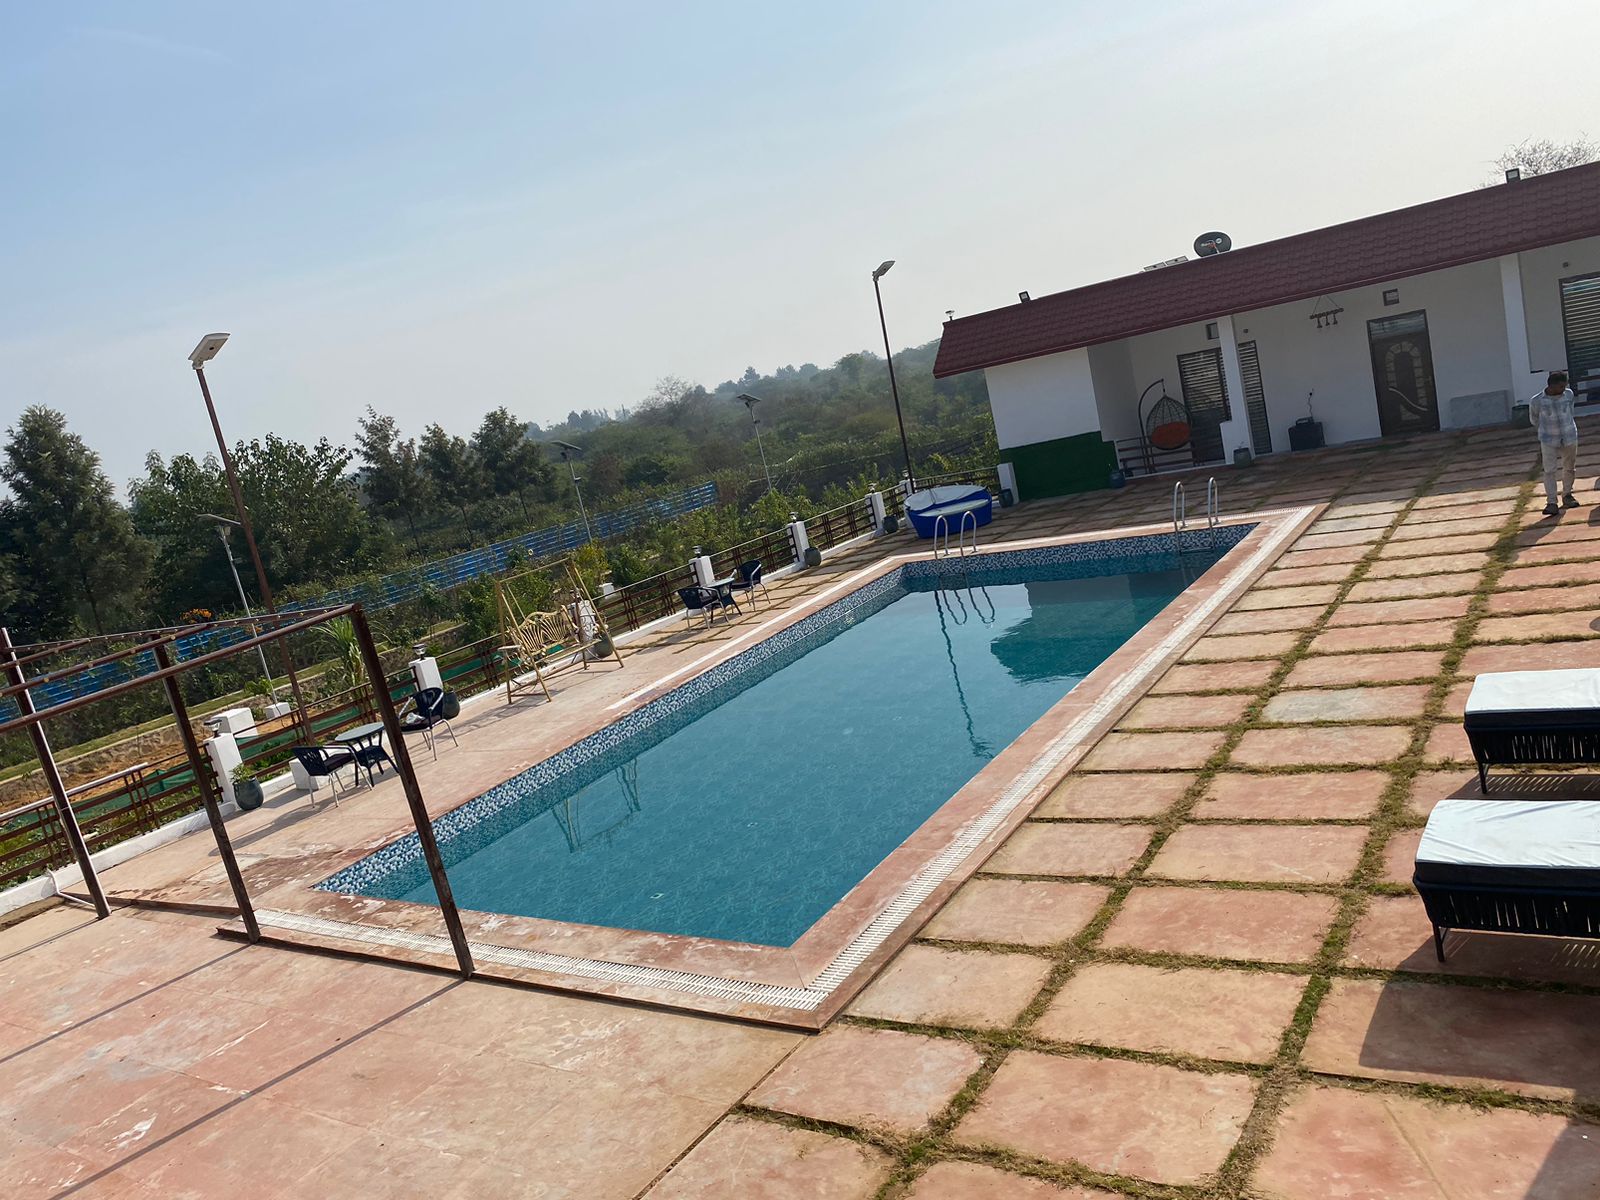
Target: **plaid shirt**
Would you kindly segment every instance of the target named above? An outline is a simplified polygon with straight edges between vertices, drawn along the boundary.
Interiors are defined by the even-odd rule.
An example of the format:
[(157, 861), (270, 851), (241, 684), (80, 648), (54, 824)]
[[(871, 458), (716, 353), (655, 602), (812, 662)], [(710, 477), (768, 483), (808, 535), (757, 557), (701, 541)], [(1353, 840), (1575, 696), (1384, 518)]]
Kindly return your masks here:
[(1575, 394), (1568, 388), (1559, 396), (1551, 396), (1542, 391), (1529, 400), (1529, 422), (1537, 428), (1539, 443), (1550, 446), (1575, 445), (1579, 439), (1574, 414)]

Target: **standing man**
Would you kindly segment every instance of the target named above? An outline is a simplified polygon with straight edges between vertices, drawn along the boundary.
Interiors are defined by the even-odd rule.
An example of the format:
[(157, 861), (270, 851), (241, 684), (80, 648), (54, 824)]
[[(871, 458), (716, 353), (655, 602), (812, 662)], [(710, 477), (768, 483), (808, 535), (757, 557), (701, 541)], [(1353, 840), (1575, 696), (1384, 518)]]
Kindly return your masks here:
[(1557, 472), (1561, 473), (1562, 492), (1561, 507), (1570, 508), (1579, 506), (1573, 494), (1578, 434), (1574, 415), (1575, 395), (1568, 387), (1568, 377), (1565, 371), (1554, 371), (1548, 375), (1546, 389), (1531, 398), (1529, 404), (1530, 423), (1536, 427), (1541, 448), (1547, 504), (1543, 511), (1545, 516), (1554, 517), (1560, 514), (1557, 498)]

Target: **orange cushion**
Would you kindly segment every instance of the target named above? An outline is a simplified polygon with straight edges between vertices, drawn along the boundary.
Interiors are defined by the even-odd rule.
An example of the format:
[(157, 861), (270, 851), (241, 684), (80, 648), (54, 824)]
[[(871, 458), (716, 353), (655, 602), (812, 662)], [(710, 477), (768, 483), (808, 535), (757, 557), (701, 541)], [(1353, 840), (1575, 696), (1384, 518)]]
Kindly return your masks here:
[(1157, 449), (1166, 450), (1178, 449), (1189, 443), (1191, 435), (1189, 423), (1182, 421), (1173, 421), (1156, 426), (1149, 435), (1149, 440)]

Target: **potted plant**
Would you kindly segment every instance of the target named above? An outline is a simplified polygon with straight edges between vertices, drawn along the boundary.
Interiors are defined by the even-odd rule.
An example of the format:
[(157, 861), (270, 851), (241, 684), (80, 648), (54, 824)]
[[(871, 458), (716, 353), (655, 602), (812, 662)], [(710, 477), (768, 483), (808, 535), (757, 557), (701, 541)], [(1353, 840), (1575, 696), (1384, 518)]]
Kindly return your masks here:
[(241, 811), (251, 811), (260, 807), (264, 801), (264, 794), (260, 778), (264, 771), (259, 765), (242, 763), (229, 772), (235, 801)]

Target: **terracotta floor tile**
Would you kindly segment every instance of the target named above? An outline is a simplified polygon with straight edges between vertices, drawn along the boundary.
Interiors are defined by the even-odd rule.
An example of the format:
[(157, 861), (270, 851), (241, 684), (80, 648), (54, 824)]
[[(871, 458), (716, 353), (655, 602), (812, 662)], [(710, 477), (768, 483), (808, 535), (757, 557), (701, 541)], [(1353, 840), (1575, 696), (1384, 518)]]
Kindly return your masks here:
[(1366, 818), (1375, 810), (1391, 778), (1384, 771), (1363, 771), (1300, 773), (1289, 775), (1254, 775), (1226, 771), (1215, 776), (1191, 814), (1194, 818), (1209, 819), (1313, 820)]
[(1210, 662), (1279, 657), (1291, 651), (1299, 642), (1301, 636), (1295, 632), (1281, 632), (1230, 636), (1208, 635), (1199, 639), (1183, 656), (1183, 662)]
[(1345, 957), (1346, 965), (1432, 974), (1478, 976), (1530, 982), (1577, 983), (1592, 987), (1600, 982), (1600, 941), (1455, 931), (1446, 937), (1447, 962), (1440, 964), (1435, 956), (1430, 925), (1420, 898), (1415, 896), (1373, 897), (1352, 933)]
[(1160, 1065), (1123, 1060), (1057, 1056), (1018, 1051), (1008, 1056), (974, 1109), (958, 1124), (953, 1137), (966, 1145), (998, 1145), (1051, 1161), (1081, 1163), (1093, 1170), (1171, 1184), (1196, 1184), (1218, 1169), (1238, 1137), (1253, 1101), (1255, 1083), (1245, 1075), (1194, 1073)]
[(1486, 521), (1470, 516), (1457, 516), (1457, 509), (1436, 509), (1417, 512), (1397, 527), (1391, 536), (1391, 541), (1404, 541), (1430, 538), (1480, 534), (1486, 532), (1497, 532), (1502, 521)]
[(1296, 1097), (1280, 1117), (1277, 1134), (1254, 1179), (1255, 1190), (1272, 1200), (1469, 1200), (1586, 1200), (1594, 1194), (1594, 1180), (1600, 1177), (1600, 1130), (1562, 1117), (1503, 1109), (1487, 1111), (1387, 1094), (1314, 1087)]
[(1488, 598), (1487, 611), (1491, 616), (1509, 616), (1584, 609), (1600, 609), (1600, 585), (1579, 584), (1570, 586), (1534, 587), (1508, 591), (1498, 590)]
[(1600, 1060), (1588, 1052), (1600, 1010), (1600, 997), (1506, 990), (1419, 982), (1337, 979), (1323, 1003), (1301, 1058), (1314, 1070), (1332, 1074), (1462, 1087), (1489, 1087), (1544, 1098), (1566, 1100), (1600, 1096)]
[(1301, 631), (1309, 628), (1322, 616), (1322, 609), (1314, 606), (1232, 612), (1219, 619), (1208, 632), (1217, 635), (1243, 635), (1287, 631)]
[(1431, 557), (1446, 556), (1476, 551), (1487, 551), (1494, 545), (1498, 537), (1496, 532), (1490, 531), (1485, 533), (1430, 537), (1404, 541), (1391, 541), (1379, 551), (1380, 558), (1387, 559), (1427, 556)]
[(1483, 552), (1462, 554), (1438, 554), (1419, 557), (1383, 558), (1371, 564), (1365, 578), (1370, 579), (1381, 579), (1412, 576), (1429, 576), (1465, 572), (1480, 572), (1488, 563), (1488, 554)]
[(1224, 740), (1225, 734), (1221, 731), (1210, 732), (1128, 733), (1113, 732), (1104, 736), (1080, 765), (1086, 770), (1131, 770), (1192, 769), (1202, 767)]
[(1419, 829), (1401, 829), (1394, 832), (1385, 845), (1382, 856), (1382, 880), (1389, 883), (1410, 884), (1413, 872), (1416, 852), (1423, 831)]
[(807, 1040), (750, 1093), (746, 1103), (803, 1117), (878, 1131), (907, 1134), (919, 1131), (942, 1110), (982, 1062), (982, 1055), (965, 1041), (885, 1030), (836, 1025), (816, 1038)]
[(1534, 651), (1522, 645), (1474, 645), (1465, 654), (1459, 668), (1461, 676), (1472, 677), (1485, 672), (1523, 670), (1528, 668), (1530, 652), (1536, 654), (1539, 669), (1556, 669), (1600, 666), (1600, 649), (1585, 640), (1540, 644)]
[(1150, 886), (1134, 888), (1111, 923), (1102, 942), (1107, 947), (1261, 962), (1302, 963), (1318, 951), (1338, 909), (1333, 896), (1283, 892)]
[(1447, 798), (1481, 798), (1476, 771), (1458, 768), (1418, 772), (1413, 778), (1407, 802), (1407, 811), (1425, 819), (1439, 800)]
[(1471, 598), (1464, 595), (1424, 598), (1388, 600), (1357, 603), (1348, 601), (1336, 608), (1329, 621), (1329, 627), (1366, 626), (1395, 622), (1458, 620), (1465, 615)]
[(1365, 513), (1342, 515), (1331, 515), (1336, 511), (1330, 507), (1325, 516), (1319, 520), (1307, 531), (1311, 533), (1333, 532), (1360, 529), (1372, 529), (1383, 530), (1393, 523), (1394, 510), (1377, 511)]
[(1119, 729), (1205, 729), (1226, 727), (1237, 721), (1255, 698), (1249, 694), (1198, 697), (1184, 696), (1145, 696), (1118, 723)]
[(1473, 634), (1474, 641), (1480, 643), (1598, 637), (1600, 633), (1600, 611), (1593, 609), (1565, 612), (1547, 612), (1516, 616), (1489, 616), (1480, 621)]
[(1207, 664), (1179, 664), (1170, 668), (1150, 689), (1151, 694), (1241, 691), (1256, 692), (1271, 676), (1278, 665), (1270, 661), (1242, 661)]
[(1008, 840), (983, 866), (983, 871), (1008, 874), (1079, 876), (1119, 875), (1126, 871), (1143, 852), (1153, 834), (1150, 826), (1091, 823), (1029, 822), (1019, 827)]
[(1346, 603), (1360, 603), (1409, 599), (1475, 592), (1481, 580), (1481, 573), (1468, 571), (1422, 576), (1408, 576), (1386, 579), (1369, 579), (1352, 586)]
[(1086, 926), (1104, 902), (1110, 889), (1090, 884), (1038, 880), (978, 879), (969, 880), (921, 931), (923, 937), (946, 940), (1050, 947), (1076, 935)]
[(1466, 703), (1472, 687), (1472, 680), (1455, 683), (1447, 693), (1440, 715), (1459, 721), (1463, 718)]
[(1267, 1062), (1272, 1058), (1307, 985), (1304, 977), (1266, 972), (1187, 968), (1169, 969), (1118, 963), (1089, 963), (1072, 976), (1033, 1028), (1040, 1036), (1056, 1040), (1239, 1062)]
[(1370, 552), (1371, 546), (1364, 545), (1332, 547), (1303, 550), (1292, 549), (1279, 558), (1278, 565), (1288, 568), (1293, 568), (1339, 564), (1352, 564), (1361, 560)]
[(1496, 590), (1529, 588), (1546, 585), (1562, 585), (1587, 584), (1600, 582), (1600, 560), (1591, 560), (1580, 563), (1571, 563), (1524, 565), (1512, 565), (1499, 577)]
[(1335, 721), (1356, 721), (1372, 719), (1406, 719), (1420, 716), (1432, 690), (1430, 685), (1399, 685), (1390, 687), (1374, 686), (1340, 689), (1325, 688), (1281, 691), (1268, 702), (1262, 714), (1263, 720), (1284, 723)]
[(1048, 795), (1033, 815), (1048, 818), (1110, 818), (1149, 817), (1158, 815), (1182, 798), (1195, 778), (1192, 773), (1117, 773), (1099, 774), (1074, 772)]
[(1382, 529), (1360, 529), (1332, 532), (1308, 531), (1295, 542), (1295, 550), (1300, 551), (1313, 551), (1336, 547), (1366, 546), (1378, 540), (1382, 533)]
[(906, 1200), (1114, 1200), (1108, 1193), (1075, 1187), (1059, 1187), (1043, 1181), (1009, 1173), (982, 1164), (962, 1161), (944, 1161), (936, 1164), (920, 1177), (908, 1195)]
[(1428, 739), (1425, 754), (1428, 760), (1450, 762), (1471, 762), (1475, 761), (1463, 727), (1459, 723), (1445, 722), (1435, 726)]
[(1411, 730), (1404, 726), (1353, 726), (1247, 730), (1233, 751), (1231, 761), (1236, 765), (1263, 767), (1294, 765), (1371, 764), (1389, 761), (1401, 755), (1410, 743)]
[(724, 1200), (735, 1195), (742, 1200), (870, 1200), (889, 1177), (893, 1163), (883, 1152), (851, 1140), (744, 1118), (726, 1118), (659, 1182), (646, 1193), (648, 1200)]
[(1296, 606), (1310, 606), (1321, 609), (1334, 600), (1340, 590), (1335, 583), (1318, 585), (1260, 587), (1252, 590), (1234, 604), (1231, 611), (1238, 612), (1281, 609)]
[(1320, 825), (1183, 825), (1171, 835), (1149, 866), (1150, 877), (1191, 880), (1317, 884), (1340, 883), (1349, 877), (1358, 862), (1367, 832), (1364, 827)]
[(1285, 680), (1285, 686), (1290, 688), (1392, 682), (1411, 680), (1430, 680), (1442, 670), (1442, 653), (1435, 651), (1397, 651), (1391, 652), (1306, 657), (1295, 665)]
[(1336, 654), (1350, 652), (1365, 652), (1449, 645), (1455, 637), (1457, 621), (1417, 621), (1402, 624), (1357, 626), (1329, 629), (1317, 635), (1310, 645), (1311, 654)]
[(1518, 565), (1528, 565), (1558, 562), (1586, 562), (1600, 559), (1600, 544), (1592, 541), (1558, 541), (1531, 546), (1516, 547), (1511, 556), (1511, 561)]
[(1032, 1000), (1050, 973), (1050, 961), (1033, 955), (949, 950), (915, 943), (906, 947), (849, 1007), (851, 1014), (915, 1024), (942, 1024), (966, 1027), (1008, 1027)]
[[(1266, 573), (1256, 585), (1257, 589), (1278, 589), (1340, 583), (1349, 575), (1354, 565), (1349, 563), (1333, 563), (1316, 566), (1290, 567), (1275, 567)], [(1325, 604), (1333, 598), (1330, 594), (1321, 604)]]

